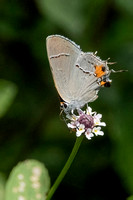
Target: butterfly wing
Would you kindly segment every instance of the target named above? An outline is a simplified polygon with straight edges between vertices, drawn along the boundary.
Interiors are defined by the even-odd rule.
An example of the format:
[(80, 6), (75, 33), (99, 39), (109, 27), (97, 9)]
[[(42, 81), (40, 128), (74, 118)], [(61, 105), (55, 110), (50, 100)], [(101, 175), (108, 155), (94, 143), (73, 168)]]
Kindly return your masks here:
[(62, 36), (56, 35), (51, 35), (53, 36), (48, 36), (46, 42), (48, 57), (52, 73), (55, 85), (58, 92), (62, 99), (66, 102), (70, 103), (74, 97), (70, 84), (69, 84), (71, 76), (71, 73), (73, 73), (73, 71), (75, 64), (76, 61), (81, 52), (80, 48), (73, 42)]
[[(65, 102), (73, 104), (75, 108), (80, 107), (81, 107), (85, 104), (93, 101), (98, 97), (97, 94), (101, 86), (99, 81), (98, 80), (100, 76), (98, 75), (101, 73), (105, 74), (105, 72), (100, 71), (101, 67), (99, 67), (104, 65), (105, 69), (109, 69), (105, 65), (105, 61), (103, 61), (93, 53), (85, 53), (81, 51), (80, 47), (70, 40), (62, 36), (57, 35), (53, 35), (48, 37), (47, 38), (47, 51), (51, 69), (56, 88), (60, 96)], [(99, 66), (98, 70), (96, 72), (96, 66)]]
[[(98, 57), (94, 54), (89, 52), (87, 53), (85, 53), (81, 52), (81, 53), (78, 57), (77, 62), (76, 60), (75, 66), (71, 74), (70, 82), (69, 83), (69, 87), (73, 85), (73, 89), (75, 92), (75, 100), (77, 100), (82, 105), (83, 105), (89, 102), (96, 100), (98, 92), (101, 87), (100, 81), (97, 80), (100, 79), (100, 74), (101, 72), (101, 76), (107, 72), (100, 71), (101, 67), (101, 66), (105, 67), (105, 70), (108, 69), (106, 65), (105, 61), (103, 61)], [(96, 75), (96, 67), (99, 67), (99, 72), (98, 70)]]

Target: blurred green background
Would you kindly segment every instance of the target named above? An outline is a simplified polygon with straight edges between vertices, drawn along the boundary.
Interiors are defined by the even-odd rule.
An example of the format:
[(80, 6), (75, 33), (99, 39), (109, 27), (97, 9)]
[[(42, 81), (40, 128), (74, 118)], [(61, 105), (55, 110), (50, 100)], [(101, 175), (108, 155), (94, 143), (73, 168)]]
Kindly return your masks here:
[(96, 137), (89, 141), (85, 138), (72, 166), (52, 199), (73, 199), (82, 200), (86, 199), (93, 200), (107, 200), (117, 199), (124, 200), (133, 193), (133, 106), (133, 95), (132, 91), (133, 85), (133, 12), (133, 0), (126, 0), (46, 0), (1, 0), (0, 3), (0, 118), (0, 168), (1, 176), (7, 178), (13, 167), (20, 161), (31, 158), (44, 162), (49, 171), (51, 178), (52, 185), (64, 165), (70, 153), (75, 141), (75, 133), (70, 133), (64, 122), (60, 119), (59, 100), (52, 78), (46, 52), (46, 45), (45, 40), (48, 35), (55, 34), (60, 34), (80, 44), (82, 51), (98, 51), (98, 55), (104, 60), (110, 57), (111, 62), (118, 62), (110, 66), (116, 70), (121, 69), (128, 69), (127, 73), (111, 74), (113, 80), (111, 88), (105, 88), (100, 90), (98, 99), (89, 105), (96, 111), (103, 114), (103, 120), (108, 125), (103, 129), (105, 137)]

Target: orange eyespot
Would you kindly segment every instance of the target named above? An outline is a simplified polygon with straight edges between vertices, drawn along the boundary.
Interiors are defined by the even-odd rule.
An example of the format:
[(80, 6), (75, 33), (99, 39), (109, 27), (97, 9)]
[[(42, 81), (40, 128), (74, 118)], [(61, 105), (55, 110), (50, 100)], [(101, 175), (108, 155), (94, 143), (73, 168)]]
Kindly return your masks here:
[(107, 81), (108, 82), (101, 81), (100, 85), (103, 86), (104, 84), (104, 87), (110, 87), (111, 86), (111, 82)]
[(60, 106), (63, 106), (64, 104), (64, 102), (60, 102)]
[(107, 82), (101, 81), (100, 85), (101, 83), (101, 87), (102, 86)]
[(67, 107), (67, 103), (63, 101), (60, 101), (60, 106), (61, 108), (66, 109)]
[(105, 75), (105, 67), (102, 66), (104, 65), (96, 65), (95, 68), (95, 73), (97, 78), (98, 76), (98, 78), (104, 75)]

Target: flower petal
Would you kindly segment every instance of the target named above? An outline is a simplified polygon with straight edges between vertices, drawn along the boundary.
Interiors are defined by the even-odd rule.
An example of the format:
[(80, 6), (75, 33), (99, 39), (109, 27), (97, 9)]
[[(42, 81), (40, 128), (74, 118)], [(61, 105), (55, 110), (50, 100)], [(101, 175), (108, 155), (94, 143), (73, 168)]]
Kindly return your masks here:
[(106, 126), (105, 122), (102, 122), (100, 121), (102, 116), (101, 114), (96, 114), (98, 115), (94, 116), (94, 122), (95, 126), (99, 125), (102, 126)]
[(81, 136), (81, 135), (84, 131), (83, 129), (82, 131), (77, 129), (76, 135), (77, 137)]
[(93, 113), (95, 116), (96, 112), (92, 112), (92, 108), (88, 106), (87, 105), (86, 113), (87, 115), (91, 115), (92, 117)]
[(94, 134), (92, 133), (85, 132), (85, 135), (88, 140), (90, 140), (93, 136), (94, 138)]
[(77, 128), (76, 136), (79, 137), (84, 131), (85, 133), (85, 126), (83, 124), (79, 124), (81, 125)]
[(105, 122), (101, 122), (97, 125), (104, 126), (106, 126), (106, 123)]
[(101, 127), (94, 127), (92, 131), (96, 136), (100, 135), (103, 136), (104, 134), (104, 132), (99, 130), (101, 130)]
[(104, 132), (103, 131), (99, 131), (98, 134), (99, 135), (103, 136), (104, 134)]
[(67, 124), (68, 128), (73, 128), (71, 129), (76, 128), (76, 126), (70, 123)]
[(92, 113), (92, 108), (91, 107), (87, 107), (86, 112), (87, 115), (91, 115)]
[(102, 114), (97, 114), (96, 117), (100, 119), (99, 120), (102, 118)]

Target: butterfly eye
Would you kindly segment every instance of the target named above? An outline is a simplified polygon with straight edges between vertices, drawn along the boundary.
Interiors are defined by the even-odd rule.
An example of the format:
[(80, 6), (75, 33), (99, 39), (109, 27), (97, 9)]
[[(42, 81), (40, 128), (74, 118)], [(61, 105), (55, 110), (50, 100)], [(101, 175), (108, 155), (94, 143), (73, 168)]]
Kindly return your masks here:
[(103, 65), (102, 70), (104, 73), (106, 69)]

